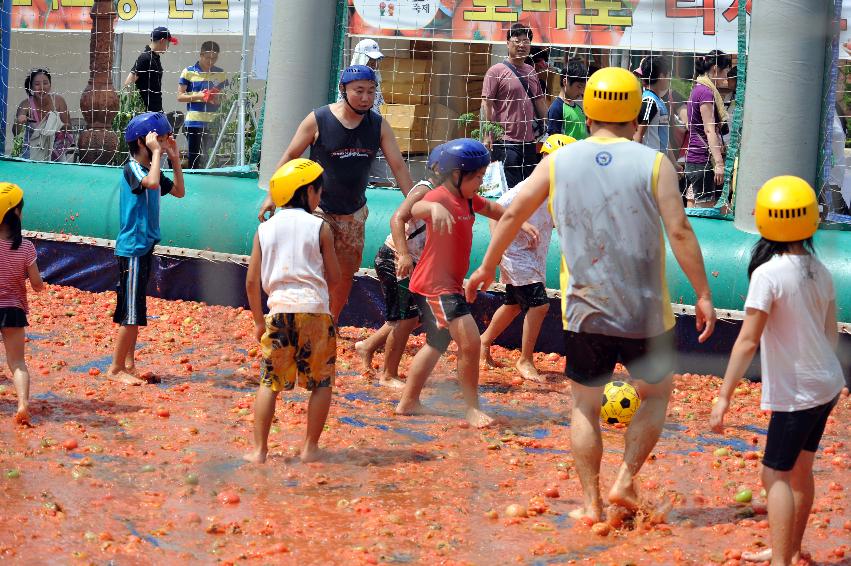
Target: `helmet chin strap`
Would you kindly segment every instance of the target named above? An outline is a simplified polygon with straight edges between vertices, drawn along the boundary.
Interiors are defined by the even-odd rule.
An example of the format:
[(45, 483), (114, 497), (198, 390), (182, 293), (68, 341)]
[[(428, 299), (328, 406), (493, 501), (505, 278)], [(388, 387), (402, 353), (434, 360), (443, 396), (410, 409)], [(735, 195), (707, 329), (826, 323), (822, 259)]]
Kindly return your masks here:
[(344, 92), (342, 93), (342, 97), (351, 110), (357, 114), (362, 116), (367, 114), (370, 110), (369, 109), (365, 110), (360, 110), (352, 106), (350, 102), (348, 100), (347, 94), (344, 89)]

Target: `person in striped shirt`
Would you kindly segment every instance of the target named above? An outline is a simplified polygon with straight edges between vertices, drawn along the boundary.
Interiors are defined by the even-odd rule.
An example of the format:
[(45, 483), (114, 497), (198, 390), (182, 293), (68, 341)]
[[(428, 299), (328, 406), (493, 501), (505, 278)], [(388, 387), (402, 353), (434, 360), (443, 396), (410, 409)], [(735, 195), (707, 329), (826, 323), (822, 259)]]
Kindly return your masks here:
[(37, 255), (33, 242), (22, 238), (22, 228), (21, 221), (24, 202), (22, 189), (14, 184), (0, 181), (0, 329), (5, 349), (6, 361), (13, 375), (13, 379), (18, 399), (18, 406), (15, 417), (16, 424), (29, 426), (28, 404), (30, 379), (25, 360), (25, 328), (28, 324), (26, 316), (28, 308), (26, 282), (29, 278), (32, 289), (37, 292), (43, 290), (43, 283), (36, 262)]
[(191, 169), (204, 168), (212, 140), (211, 125), (220, 104), (221, 90), (227, 86), (227, 75), (224, 70), (214, 65), (219, 58), (220, 46), (214, 41), (202, 42), (198, 62), (182, 71), (179, 81), (177, 100), (187, 104), (187, 112), (184, 128), (188, 144), (188, 167)]

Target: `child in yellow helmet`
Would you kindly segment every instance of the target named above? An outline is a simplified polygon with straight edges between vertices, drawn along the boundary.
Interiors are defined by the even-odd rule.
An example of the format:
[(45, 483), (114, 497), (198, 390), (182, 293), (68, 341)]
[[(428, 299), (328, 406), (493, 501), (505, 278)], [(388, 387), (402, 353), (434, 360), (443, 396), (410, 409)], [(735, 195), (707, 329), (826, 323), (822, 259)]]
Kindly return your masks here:
[[(269, 191), (272, 202), (283, 209), (259, 226), (255, 236), (246, 279), (246, 290), (255, 326), (255, 336), (261, 346), (263, 358), (259, 390), (255, 401), (254, 450), (243, 458), (256, 464), (265, 462), (268, 450), (268, 437), (278, 393), (282, 390), (292, 390), (296, 384), (311, 392), (308, 408), (307, 431), (301, 454), (302, 463), (319, 459), (318, 442), (329, 412), (336, 362), (336, 333), (331, 293), (341, 280), (331, 227), (312, 212), (319, 206), (323, 185), (323, 168), (311, 160), (299, 158), (286, 163), (271, 177)], [(268, 295), (268, 314), (264, 315), (260, 288)]]
[(42, 291), (43, 283), (36, 263), (37, 253), (31, 241), (22, 238), (21, 216), (24, 202), (22, 189), (13, 183), (0, 182), (0, 331), (2, 335), (7, 363), (13, 375), (13, 379), (18, 399), (18, 406), (14, 421), (21, 425), (29, 425), (28, 403), (30, 378), (25, 360), (25, 334), (24, 329), (28, 324), (26, 316), (28, 308), (27, 299), (26, 281), (29, 280), (33, 291)]
[(836, 403), (844, 382), (842, 370), (835, 352), (838, 342), (835, 293), (830, 273), (813, 254), (812, 239), (819, 222), (816, 194), (806, 181), (793, 176), (781, 176), (768, 180), (758, 192), (755, 209), (756, 225), (762, 237), (754, 247), (748, 271), (750, 284), (745, 304), (746, 316), (730, 358), (719, 398), (712, 410), (710, 424), (715, 432), (724, 433), (724, 421), (734, 389), (744, 376), (758, 347), (761, 353), (762, 385), (762, 409), (771, 411), (763, 460), (762, 479), (768, 497), (768, 515), (772, 548), (749, 554), (746, 559), (786, 565), (794, 564), (801, 556), (801, 544), (814, 496), (813, 463), (828, 417)]
[[(500, 282), (506, 285), (504, 303), (497, 309), (481, 338), (480, 364), (491, 367), (501, 367), (500, 363), (491, 356), (491, 346), (519, 314), (524, 313), (525, 317), (522, 334), (520, 357), (514, 365), (523, 378), (532, 381), (541, 382), (546, 380), (538, 372), (534, 364), (533, 354), (542, 325), (549, 310), (549, 299), (546, 292), (546, 261), (554, 224), (545, 202), (529, 217), (528, 222), (538, 230), (540, 236), (535, 244), (524, 232), (518, 235), (503, 255), (500, 265)], [(548, 155), (560, 148), (576, 141), (573, 137), (558, 133), (549, 135), (543, 144), (541, 153)], [(523, 191), (524, 181), (499, 197), (498, 203), (506, 209), (519, 193)], [(491, 230), (496, 225), (496, 221), (491, 220)]]

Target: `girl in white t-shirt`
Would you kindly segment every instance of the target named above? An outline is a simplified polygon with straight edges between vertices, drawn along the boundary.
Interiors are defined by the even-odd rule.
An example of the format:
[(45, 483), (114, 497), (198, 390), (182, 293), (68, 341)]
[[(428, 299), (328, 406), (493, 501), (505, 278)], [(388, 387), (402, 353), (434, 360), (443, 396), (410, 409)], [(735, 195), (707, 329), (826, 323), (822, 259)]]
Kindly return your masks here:
[(749, 267), (750, 284), (745, 306), (747, 315), (732, 351), (719, 398), (712, 410), (710, 422), (713, 431), (723, 433), (724, 418), (736, 385), (743, 377), (756, 351), (760, 347), (762, 370), (762, 410), (772, 410), (763, 460), (762, 479), (767, 495), (772, 548), (742, 556), (747, 560), (770, 561), (772, 565), (793, 565), (801, 556), (801, 543), (814, 497), (813, 462), (830, 413), (844, 385), (842, 370), (835, 352), (838, 341), (835, 294), (829, 272), (813, 254), (812, 241), (819, 221), (816, 192), (803, 180), (789, 175), (768, 180), (757, 195), (755, 210), (756, 224), (762, 238), (754, 247)]

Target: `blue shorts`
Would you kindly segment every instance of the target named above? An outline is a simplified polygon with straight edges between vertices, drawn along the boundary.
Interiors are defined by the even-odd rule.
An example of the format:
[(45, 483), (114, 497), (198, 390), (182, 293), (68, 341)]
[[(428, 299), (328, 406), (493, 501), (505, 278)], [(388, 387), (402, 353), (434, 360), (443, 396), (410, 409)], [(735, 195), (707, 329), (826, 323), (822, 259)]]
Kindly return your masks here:
[(153, 248), (143, 256), (127, 257), (118, 256), (119, 278), (117, 289), (117, 301), (113, 319), (115, 323), (128, 326), (146, 326), (147, 322), (146, 307), (146, 291), (148, 284), (152, 262)]

